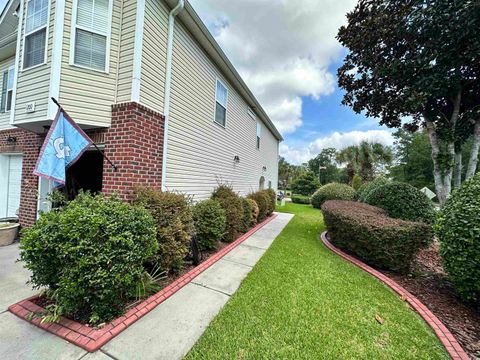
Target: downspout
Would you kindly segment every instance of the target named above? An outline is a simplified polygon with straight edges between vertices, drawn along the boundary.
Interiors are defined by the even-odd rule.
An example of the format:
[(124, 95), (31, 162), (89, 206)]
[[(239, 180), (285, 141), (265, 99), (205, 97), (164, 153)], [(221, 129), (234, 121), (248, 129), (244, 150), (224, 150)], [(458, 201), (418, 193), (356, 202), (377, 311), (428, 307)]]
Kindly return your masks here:
[(164, 102), (164, 115), (165, 119), (164, 126), (163, 152), (162, 163), (162, 177), (161, 181), (162, 185), (162, 190), (166, 191), (166, 174), (167, 156), (168, 146), (169, 124), (171, 96), (172, 65), (173, 59), (173, 52), (174, 30), (175, 18), (184, 8), (184, 0), (179, 0), (176, 6), (169, 13), (168, 25), (167, 48), (166, 71)]

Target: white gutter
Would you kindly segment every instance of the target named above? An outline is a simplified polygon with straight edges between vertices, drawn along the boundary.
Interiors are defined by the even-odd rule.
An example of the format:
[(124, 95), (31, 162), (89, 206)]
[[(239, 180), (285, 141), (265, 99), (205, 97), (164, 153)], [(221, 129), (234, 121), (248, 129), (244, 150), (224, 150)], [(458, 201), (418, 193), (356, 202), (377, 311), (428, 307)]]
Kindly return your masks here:
[(177, 5), (170, 11), (169, 16), (168, 28), (167, 47), (166, 74), (164, 100), (164, 111), (163, 111), (165, 119), (164, 126), (163, 152), (162, 165), (162, 190), (166, 191), (166, 170), (167, 160), (168, 138), (171, 96), (172, 65), (173, 59), (173, 50), (174, 30), (175, 18), (184, 8), (184, 0), (178, 0)]

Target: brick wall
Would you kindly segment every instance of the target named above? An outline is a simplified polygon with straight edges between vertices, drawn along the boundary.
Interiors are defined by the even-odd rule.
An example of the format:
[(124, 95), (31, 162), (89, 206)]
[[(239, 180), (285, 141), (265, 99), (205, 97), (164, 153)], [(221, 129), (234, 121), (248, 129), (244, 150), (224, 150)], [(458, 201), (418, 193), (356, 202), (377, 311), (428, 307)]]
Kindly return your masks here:
[(127, 201), (131, 199), (133, 188), (137, 185), (142, 185), (160, 188), (161, 184), (163, 149), (164, 119), (163, 115), (137, 103), (131, 102), (112, 105), (112, 118), (111, 127), (105, 132), (105, 154), (117, 167), (116, 172), (105, 159), (104, 158), (103, 180), (103, 193), (116, 193), (123, 199)]
[[(36, 219), (36, 214), (38, 194), (38, 176), (32, 175), (40, 149), (43, 142), (44, 136), (39, 135), (20, 129), (13, 129), (0, 131), (0, 153), (23, 153), (22, 174), (19, 219), (22, 226), (32, 226)], [(9, 137), (16, 138), (15, 142), (8, 143), (7, 140)]]

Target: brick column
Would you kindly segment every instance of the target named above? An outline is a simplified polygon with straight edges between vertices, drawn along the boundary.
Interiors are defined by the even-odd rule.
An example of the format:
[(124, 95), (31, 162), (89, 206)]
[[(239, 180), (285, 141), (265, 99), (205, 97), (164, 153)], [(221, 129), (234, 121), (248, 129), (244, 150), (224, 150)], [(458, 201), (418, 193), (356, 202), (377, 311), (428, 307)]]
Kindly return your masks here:
[[(37, 213), (38, 191), (38, 177), (32, 174), (33, 172), (41, 146), (43, 142), (44, 136), (23, 130), (19, 129), (9, 129), (11, 130), (0, 131), (0, 153), (18, 153), (23, 155), (21, 189), (20, 202), (19, 219), (21, 226), (32, 226), (36, 220)], [(17, 139), (16, 141), (7, 142), (8, 137)]]
[(163, 149), (164, 121), (163, 115), (135, 102), (113, 104), (111, 126), (105, 134), (105, 155), (118, 167), (116, 172), (108, 162), (104, 159), (103, 180), (103, 193), (117, 193), (123, 200), (130, 200), (133, 188), (137, 185), (142, 185), (160, 188), (161, 184)]

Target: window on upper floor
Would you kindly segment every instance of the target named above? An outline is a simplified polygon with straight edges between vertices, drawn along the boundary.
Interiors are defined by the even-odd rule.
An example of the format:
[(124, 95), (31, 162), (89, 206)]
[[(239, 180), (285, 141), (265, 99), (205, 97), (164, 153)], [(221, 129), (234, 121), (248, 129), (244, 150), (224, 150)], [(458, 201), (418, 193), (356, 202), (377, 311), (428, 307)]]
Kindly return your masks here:
[(49, 0), (28, 0), (27, 3), (26, 13), (25, 32), (24, 47), (23, 68), (25, 69), (45, 63), (47, 31)]
[(111, 5), (109, 0), (76, 0), (76, 16), (73, 30), (73, 57), (71, 60), (73, 64), (101, 71), (107, 71), (108, 67), (108, 47), (110, 35), (110, 7)]
[(9, 69), (3, 72), (2, 83), (2, 88), (0, 102), (0, 112), (6, 112), (11, 110), (12, 101), (13, 97), (13, 93), (14, 71), (14, 66), (11, 66)]
[(248, 111), (248, 114), (252, 119), (256, 120), (257, 117), (254, 110), (252, 108), (248, 108), (247, 113)]
[(260, 149), (261, 135), (261, 123), (257, 121), (256, 128), (256, 145), (257, 149)]
[(224, 127), (226, 126), (226, 117), (227, 107), (228, 95), (228, 91), (225, 85), (221, 81), (217, 79), (216, 84), (216, 100), (215, 117), (214, 121), (218, 124)]

